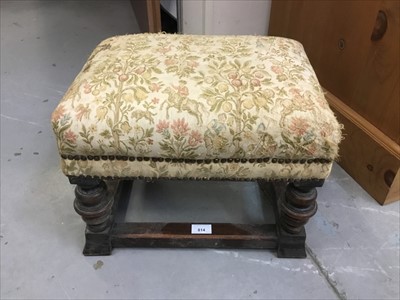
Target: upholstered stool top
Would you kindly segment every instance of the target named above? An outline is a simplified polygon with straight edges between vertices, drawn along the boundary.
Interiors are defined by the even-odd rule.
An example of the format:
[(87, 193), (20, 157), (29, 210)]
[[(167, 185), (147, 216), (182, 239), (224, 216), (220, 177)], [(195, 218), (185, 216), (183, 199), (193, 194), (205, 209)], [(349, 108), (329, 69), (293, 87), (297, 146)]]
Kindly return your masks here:
[(331, 165), (338, 152), (338, 145), (341, 139), (341, 129), (326, 101), (320, 86), (301, 44), (293, 40), (275, 37), (249, 36), (207, 36), (152, 34), (136, 34), (109, 38), (98, 45), (52, 115), (52, 125), (56, 136), (65, 174), (107, 177), (147, 177), (256, 178), (274, 179), (279, 178), (308, 179), (324, 178), (329, 174)]

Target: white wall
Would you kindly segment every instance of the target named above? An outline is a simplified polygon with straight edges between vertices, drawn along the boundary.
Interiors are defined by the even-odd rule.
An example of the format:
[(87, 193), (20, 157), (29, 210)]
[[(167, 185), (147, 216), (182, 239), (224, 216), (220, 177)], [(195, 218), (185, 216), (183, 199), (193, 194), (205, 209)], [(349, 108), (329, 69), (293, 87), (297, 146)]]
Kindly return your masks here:
[(241, 34), (262, 35), (266, 35), (268, 31), (271, 1), (269, 0), (181, 0), (181, 23), (182, 33), (189, 34), (196, 34), (237, 35)]

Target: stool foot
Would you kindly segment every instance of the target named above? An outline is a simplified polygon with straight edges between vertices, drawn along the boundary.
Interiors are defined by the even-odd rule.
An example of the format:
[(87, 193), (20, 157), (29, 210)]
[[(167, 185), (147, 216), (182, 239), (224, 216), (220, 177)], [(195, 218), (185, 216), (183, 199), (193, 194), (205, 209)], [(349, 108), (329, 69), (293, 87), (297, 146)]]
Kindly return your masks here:
[(100, 256), (111, 255), (112, 249), (112, 247), (110, 235), (110, 228), (109, 228), (104, 231), (99, 233), (96, 233), (89, 231), (91, 230), (86, 229), (85, 236), (86, 240), (84, 248), (83, 253), (86, 256)]
[(281, 228), (278, 228), (279, 241), (277, 250), (277, 254), (278, 258), (306, 258), (305, 244), (306, 236), (304, 226), (300, 231), (300, 232), (296, 234), (292, 234), (287, 232)]
[(317, 211), (317, 205), (316, 201), (317, 195), (316, 187), (319, 187), (323, 185), (323, 180), (317, 180), (319, 181), (288, 183), (285, 194), (280, 203), (279, 210), (279, 225), (278, 229), (279, 241), (277, 253), (278, 257), (287, 258), (302, 258), (306, 257), (305, 246), (306, 235), (304, 226), (308, 221)]
[(74, 207), (76, 212), (80, 215), (87, 225), (86, 232), (85, 231), (86, 243), (83, 252), (84, 255), (110, 255), (112, 249), (110, 235), (110, 229), (113, 222), (112, 217), (112, 213), (114, 198), (108, 191), (106, 183), (100, 179), (86, 178), (76, 178), (70, 177), (70, 184), (77, 184), (75, 191), (75, 196)]

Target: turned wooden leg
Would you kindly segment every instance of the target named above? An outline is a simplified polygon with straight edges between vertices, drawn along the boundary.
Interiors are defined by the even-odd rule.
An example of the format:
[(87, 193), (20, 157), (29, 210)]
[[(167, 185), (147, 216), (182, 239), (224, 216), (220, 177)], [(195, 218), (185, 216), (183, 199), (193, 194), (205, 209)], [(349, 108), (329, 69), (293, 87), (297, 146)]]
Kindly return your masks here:
[(308, 221), (317, 211), (317, 202), (316, 204), (317, 194), (316, 187), (322, 186), (324, 180), (320, 180), (316, 181), (304, 182), (289, 183), (286, 188), (285, 194), (280, 203), (279, 212), (279, 232), (280, 238), (278, 248), (278, 257), (288, 257), (299, 258), (306, 257), (305, 246), (305, 242), (306, 236), (304, 226)]
[(80, 215), (87, 225), (85, 234), (86, 240), (85, 246), (83, 252), (84, 255), (107, 255), (111, 254), (112, 246), (111, 248), (110, 231), (112, 223), (112, 219), (111, 215), (113, 206), (113, 196), (108, 191), (106, 183), (99, 179), (90, 178), (70, 177), (70, 184), (77, 184), (75, 191), (75, 197), (74, 205), (75, 211)]

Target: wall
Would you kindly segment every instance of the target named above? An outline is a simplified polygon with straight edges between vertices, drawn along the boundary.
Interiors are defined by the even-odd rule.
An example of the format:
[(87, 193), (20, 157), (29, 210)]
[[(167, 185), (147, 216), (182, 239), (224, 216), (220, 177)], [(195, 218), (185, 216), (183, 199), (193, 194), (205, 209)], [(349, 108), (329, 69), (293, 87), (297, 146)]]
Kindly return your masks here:
[(271, 0), (223, 0), (213, 1), (203, 0), (182, 0), (181, 7), (182, 16), (180, 21), (181, 23), (182, 33), (189, 34), (196, 34), (237, 35), (241, 34), (262, 35), (266, 35), (268, 31), (269, 17), (271, 4)]

